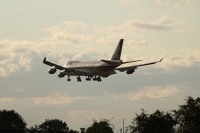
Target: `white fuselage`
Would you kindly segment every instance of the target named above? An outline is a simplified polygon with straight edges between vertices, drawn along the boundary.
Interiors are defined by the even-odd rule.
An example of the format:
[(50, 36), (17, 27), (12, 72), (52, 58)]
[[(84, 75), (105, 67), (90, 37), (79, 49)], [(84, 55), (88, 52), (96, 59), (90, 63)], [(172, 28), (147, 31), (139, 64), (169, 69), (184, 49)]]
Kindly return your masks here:
[[(85, 62), (73, 61), (75, 62), (71, 61), (73, 62), (68, 62), (63, 66), (66, 68), (76, 70), (74, 71), (79, 71), (84, 72), (90, 75), (90, 76), (97, 75), (101, 75), (113, 70), (120, 65), (122, 64), (117, 64), (113, 65), (106, 63), (102, 61), (91, 61)], [(70, 75), (73, 76), (77, 75), (76, 72), (69, 71), (71, 72), (65, 71), (68, 76)]]

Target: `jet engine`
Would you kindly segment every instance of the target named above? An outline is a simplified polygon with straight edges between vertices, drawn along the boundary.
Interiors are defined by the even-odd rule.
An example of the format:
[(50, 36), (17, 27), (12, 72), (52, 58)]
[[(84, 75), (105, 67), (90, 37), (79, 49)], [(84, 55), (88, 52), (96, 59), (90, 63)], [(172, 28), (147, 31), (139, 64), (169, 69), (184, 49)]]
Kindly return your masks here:
[(130, 69), (132, 70), (127, 70), (126, 72), (127, 74), (131, 74), (136, 71), (135, 70), (135, 69)]
[(59, 78), (62, 78), (66, 75), (65, 72), (59, 72), (58, 75)]
[(48, 73), (49, 71), (49, 74), (54, 74), (56, 72), (56, 68), (55, 67), (51, 67), (53, 68), (49, 69)]

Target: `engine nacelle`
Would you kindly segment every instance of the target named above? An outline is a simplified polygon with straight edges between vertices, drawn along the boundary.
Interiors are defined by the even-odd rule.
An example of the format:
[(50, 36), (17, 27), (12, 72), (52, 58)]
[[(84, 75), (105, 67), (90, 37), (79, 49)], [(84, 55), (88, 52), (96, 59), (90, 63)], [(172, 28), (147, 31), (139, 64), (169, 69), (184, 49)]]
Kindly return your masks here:
[(59, 72), (58, 75), (59, 78), (62, 78), (66, 75), (65, 72)]
[(56, 72), (56, 68), (54, 67), (50, 69), (49, 69), (48, 73), (49, 71), (49, 74), (54, 74)]
[(130, 69), (132, 70), (127, 70), (126, 72), (127, 74), (131, 74), (136, 71), (135, 70), (135, 69)]

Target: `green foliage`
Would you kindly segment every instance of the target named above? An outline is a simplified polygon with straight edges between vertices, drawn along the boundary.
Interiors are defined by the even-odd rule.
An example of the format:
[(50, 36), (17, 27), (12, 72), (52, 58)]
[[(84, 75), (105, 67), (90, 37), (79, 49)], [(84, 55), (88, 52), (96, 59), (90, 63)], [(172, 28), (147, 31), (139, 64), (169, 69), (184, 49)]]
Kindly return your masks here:
[(158, 110), (156, 111), (152, 114), (147, 114), (142, 108), (142, 113), (140, 115), (136, 114), (137, 115), (135, 119), (134, 117), (132, 124), (134, 124), (130, 126), (131, 133), (174, 133), (175, 131), (173, 127), (175, 126), (177, 122), (174, 120), (170, 113), (165, 113)]
[(179, 108), (176, 112), (176, 110), (173, 110), (175, 118), (178, 122), (178, 128), (177, 132), (180, 133), (200, 133), (200, 98), (194, 99), (192, 97), (188, 97), (188, 98), (184, 100), (186, 101), (184, 105), (179, 106)]
[(86, 133), (113, 133), (113, 131), (111, 127), (112, 126), (114, 125), (110, 124), (110, 121), (106, 119), (104, 119), (102, 120), (99, 122), (98, 122), (95, 120), (91, 126), (87, 128)]
[(38, 129), (40, 133), (67, 133), (69, 129), (66, 123), (61, 121), (61, 120), (56, 119), (48, 120), (46, 118), (45, 122), (38, 126)]
[(18, 132), (23, 133), (25, 128), (27, 124), (26, 123), (22, 117), (22, 116), (18, 114), (18, 113), (13, 110), (7, 111), (9, 110), (5, 110), (1, 111), (0, 109), (0, 131), (3, 132), (3, 131), (8, 132)]

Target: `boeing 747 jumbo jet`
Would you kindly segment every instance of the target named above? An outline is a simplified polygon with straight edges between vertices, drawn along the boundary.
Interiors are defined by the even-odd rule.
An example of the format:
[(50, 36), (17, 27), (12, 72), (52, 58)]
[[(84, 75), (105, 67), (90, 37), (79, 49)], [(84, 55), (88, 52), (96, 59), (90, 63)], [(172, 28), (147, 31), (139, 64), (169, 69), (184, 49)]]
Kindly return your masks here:
[(114, 52), (109, 60), (105, 60), (103, 59), (99, 61), (89, 61), (85, 62), (77, 61), (69, 61), (67, 62), (62, 66), (56, 64), (48, 61), (47, 62), (46, 57), (44, 58), (43, 63), (52, 67), (48, 72), (50, 73), (48, 74), (54, 74), (58, 68), (60, 70), (62, 71), (58, 73), (58, 77), (61, 78), (63, 78), (66, 74), (68, 77), (67, 81), (71, 81), (70, 76), (76, 76), (78, 82), (81, 82), (81, 76), (87, 76), (86, 81), (90, 81), (92, 77), (94, 81), (102, 82), (101, 81), (101, 77), (103, 77), (105, 78), (111, 75), (116, 74), (115, 70), (122, 72), (126, 71), (127, 74), (132, 74), (138, 67), (143, 66), (155, 64), (162, 61), (162, 58), (160, 61), (147, 63), (143, 64), (136, 65), (123, 67), (119, 67), (120, 65), (128, 63), (141, 61), (143, 60), (139, 60), (124, 62), (120, 59), (121, 55), (122, 48), (123, 44), (123, 39), (120, 39), (120, 40)]

